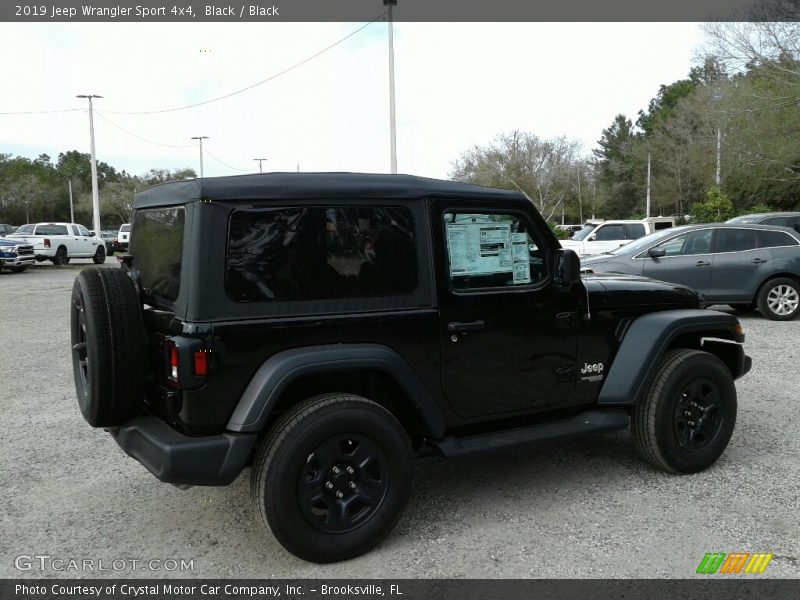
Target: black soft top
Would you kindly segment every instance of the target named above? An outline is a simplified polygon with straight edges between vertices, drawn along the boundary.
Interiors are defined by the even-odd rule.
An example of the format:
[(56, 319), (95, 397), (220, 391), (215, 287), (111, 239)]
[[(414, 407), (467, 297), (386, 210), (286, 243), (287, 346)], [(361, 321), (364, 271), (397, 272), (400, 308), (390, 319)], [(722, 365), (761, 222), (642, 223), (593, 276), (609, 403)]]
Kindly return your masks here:
[(168, 182), (147, 188), (136, 192), (133, 209), (188, 203), (202, 199), (219, 201), (234, 200), (327, 199), (408, 199), (432, 196), (454, 196), (470, 198), (490, 198), (527, 203), (526, 198), (520, 193), (475, 185), (407, 175), (347, 173), (293, 173), (289, 172), (205, 178)]

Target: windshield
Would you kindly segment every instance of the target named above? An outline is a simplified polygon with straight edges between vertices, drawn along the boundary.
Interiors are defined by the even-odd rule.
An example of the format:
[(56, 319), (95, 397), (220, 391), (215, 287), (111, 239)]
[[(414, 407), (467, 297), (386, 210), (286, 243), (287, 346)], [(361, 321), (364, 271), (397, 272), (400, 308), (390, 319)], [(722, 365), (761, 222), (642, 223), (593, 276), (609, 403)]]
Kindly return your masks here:
[(612, 250), (608, 254), (616, 255), (634, 253), (634, 254), (644, 249), (656, 244), (661, 240), (679, 233), (683, 230), (679, 228), (668, 228), (645, 236)]
[(588, 237), (591, 232), (596, 228), (597, 224), (586, 223), (580, 230), (573, 234), (571, 239), (577, 241), (581, 241)]
[(122, 224), (119, 230), (121, 232), (129, 232), (131, 227), (131, 225), (129, 224)]
[(14, 233), (17, 234), (33, 234), (34, 228), (35, 228), (35, 224), (27, 224), (19, 227)]
[(740, 216), (742, 217), (736, 217), (727, 221), (727, 223), (757, 223), (759, 217)]

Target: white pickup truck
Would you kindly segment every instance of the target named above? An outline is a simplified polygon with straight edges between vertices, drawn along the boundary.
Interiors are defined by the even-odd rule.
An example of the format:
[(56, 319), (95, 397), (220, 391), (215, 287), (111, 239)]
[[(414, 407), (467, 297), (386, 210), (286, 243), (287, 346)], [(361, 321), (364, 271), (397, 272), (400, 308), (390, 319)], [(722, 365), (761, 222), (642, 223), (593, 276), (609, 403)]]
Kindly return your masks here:
[(6, 239), (22, 240), (33, 245), (35, 257), (37, 261), (51, 260), (55, 265), (67, 264), (71, 258), (92, 258), (97, 265), (105, 262), (106, 254), (104, 241), (80, 224), (60, 222), (56, 223), (37, 223), (22, 225), (12, 234), (8, 235)]
[(587, 221), (581, 230), (577, 232), (568, 240), (560, 240), (562, 247), (573, 250), (580, 256), (589, 256), (608, 252), (639, 238), (659, 230), (673, 227), (675, 223), (675, 217), (651, 217), (640, 220), (597, 220)]

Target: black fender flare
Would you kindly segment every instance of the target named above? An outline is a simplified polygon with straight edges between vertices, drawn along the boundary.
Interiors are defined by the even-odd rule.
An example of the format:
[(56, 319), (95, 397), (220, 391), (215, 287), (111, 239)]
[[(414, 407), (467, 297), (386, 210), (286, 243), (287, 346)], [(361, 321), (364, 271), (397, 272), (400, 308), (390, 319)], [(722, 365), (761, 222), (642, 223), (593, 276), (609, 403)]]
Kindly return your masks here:
[(270, 414), (286, 387), (299, 377), (317, 373), (341, 371), (347, 369), (373, 369), (391, 376), (411, 399), (429, 435), (436, 438), (444, 435), (445, 425), (443, 416), (422, 382), (406, 361), (396, 352), (390, 348), (379, 344), (336, 344), (296, 348), (280, 352), (267, 359), (256, 372), (247, 386), (225, 429), (236, 432), (257, 432), (262, 430)]
[(730, 340), (721, 343), (731, 347), (735, 353), (733, 377), (737, 378), (749, 371), (750, 361), (739, 344), (745, 340), (739, 322), (733, 315), (712, 310), (698, 309), (675, 309), (646, 314), (635, 319), (626, 330), (598, 397), (598, 405), (630, 406), (637, 403), (661, 356), (673, 340), (684, 334), (699, 334), (703, 337)]

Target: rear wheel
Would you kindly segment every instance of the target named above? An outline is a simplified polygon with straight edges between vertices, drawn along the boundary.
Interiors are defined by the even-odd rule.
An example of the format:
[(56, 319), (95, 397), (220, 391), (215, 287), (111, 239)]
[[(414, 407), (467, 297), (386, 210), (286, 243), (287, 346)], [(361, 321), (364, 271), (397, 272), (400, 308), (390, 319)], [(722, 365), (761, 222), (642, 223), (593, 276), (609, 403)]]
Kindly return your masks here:
[(67, 264), (69, 261), (67, 250), (65, 246), (59, 246), (55, 254), (51, 260), (54, 265), (58, 265)]
[(670, 472), (691, 473), (703, 470), (715, 462), (726, 448), (734, 429), (737, 409), (736, 391), (731, 374), (720, 359), (710, 353), (694, 350), (680, 349), (667, 352), (660, 362), (644, 398), (634, 409), (631, 424), (636, 446), (641, 455), (653, 465)]
[(766, 317), (772, 320), (787, 321), (796, 317), (800, 311), (800, 285), (797, 281), (787, 278), (776, 278), (764, 283), (758, 295), (758, 310)]
[(103, 264), (106, 259), (106, 254), (104, 246), (99, 246), (93, 258), (93, 262), (96, 264)]
[(410, 443), (401, 425), (390, 412), (368, 399), (349, 394), (328, 394), (312, 398), (288, 410), (272, 428), (265, 442), (258, 451), (251, 478), (252, 495), (261, 519), (271, 530), (276, 539), (289, 551), (303, 559), (323, 563), (345, 560), (362, 554), (377, 544), (396, 524), (407, 502), (412, 476)]
[(75, 279), (71, 302), (71, 336), (74, 380), (80, 409), (87, 422), (96, 427), (107, 427), (120, 425), (136, 415), (140, 407), (142, 388), (145, 376), (146, 338), (141, 308), (134, 285), (125, 272), (119, 269), (88, 268), (82, 271)]

